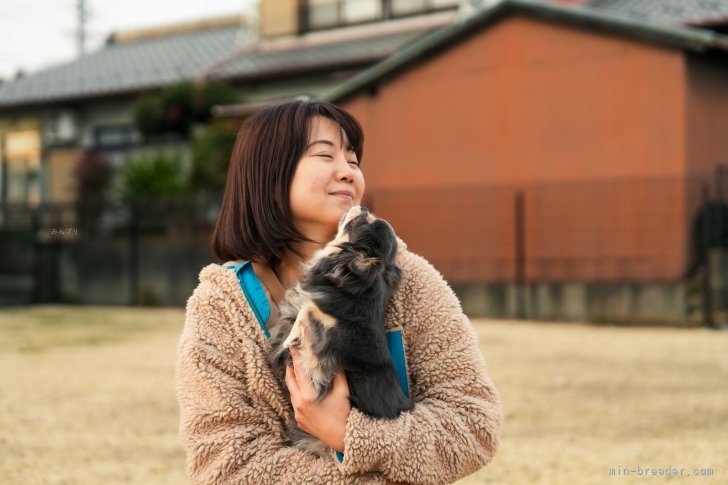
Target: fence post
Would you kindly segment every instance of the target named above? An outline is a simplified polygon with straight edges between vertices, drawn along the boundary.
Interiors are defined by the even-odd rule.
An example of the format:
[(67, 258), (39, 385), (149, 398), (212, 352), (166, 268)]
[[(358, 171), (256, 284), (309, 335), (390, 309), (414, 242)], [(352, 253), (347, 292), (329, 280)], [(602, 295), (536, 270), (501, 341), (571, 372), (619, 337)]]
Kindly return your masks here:
[(33, 271), (33, 284), (31, 292), (31, 303), (36, 304), (41, 303), (42, 281), (42, 244), (40, 240), (41, 236), (40, 232), (41, 230), (40, 212), (43, 206), (41, 205), (35, 208), (30, 208), (31, 212), (31, 237), (34, 250), (33, 253), (33, 261), (32, 265)]
[(515, 270), (516, 296), (516, 319), (526, 319), (527, 315), (526, 308), (525, 294), (526, 290), (526, 271), (525, 240), (525, 197), (523, 191), (517, 191), (515, 195)]
[(129, 299), (131, 307), (139, 304), (139, 217), (139, 209), (136, 203), (132, 202), (130, 208), (131, 214), (129, 230)]

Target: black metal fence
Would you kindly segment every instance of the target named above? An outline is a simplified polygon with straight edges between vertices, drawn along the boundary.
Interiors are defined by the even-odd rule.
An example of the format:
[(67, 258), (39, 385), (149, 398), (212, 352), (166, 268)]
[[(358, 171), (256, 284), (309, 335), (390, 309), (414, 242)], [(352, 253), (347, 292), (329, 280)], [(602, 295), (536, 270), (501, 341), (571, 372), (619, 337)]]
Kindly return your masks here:
[(153, 200), (132, 205), (110, 204), (102, 206), (79, 206), (72, 204), (57, 204), (32, 207), (25, 205), (0, 205), (0, 305), (57, 302), (132, 305), (180, 305), (185, 303), (195, 285), (199, 269), (210, 262), (209, 239), (217, 214), (219, 199), (197, 197)]
[[(459, 291), (470, 314), (524, 318), (571, 318), (575, 319), (661, 321), (666, 315), (674, 321), (690, 319), (694, 324), (716, 326), (728, 318), (728, 177), (710, 174), (699, 176), (513, 186), (370, 190), (368, 202), (379, 215), (389, 219), (412, 250), (427, 257)], [(70, 204), (42, 205), (0, 205), (0, 305), (55, 302), (125, 305), (183, 305), (195, 287), (199, 270), (213, 261), (208, 244), (219, 208), (219, 199), (200, 197), (151, 200), (133, 205), (112, 204), (80, 207)]]

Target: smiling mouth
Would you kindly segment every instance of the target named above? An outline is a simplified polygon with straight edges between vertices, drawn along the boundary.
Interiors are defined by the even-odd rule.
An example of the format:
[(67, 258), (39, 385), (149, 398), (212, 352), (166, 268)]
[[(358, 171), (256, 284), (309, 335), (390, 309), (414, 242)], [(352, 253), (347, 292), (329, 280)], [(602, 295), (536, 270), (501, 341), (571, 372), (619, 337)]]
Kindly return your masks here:
[(348, 198), (353, 200), (353, 194), (348, 192), (335, 192), (328, 194), (334, 196), (335, 196)]

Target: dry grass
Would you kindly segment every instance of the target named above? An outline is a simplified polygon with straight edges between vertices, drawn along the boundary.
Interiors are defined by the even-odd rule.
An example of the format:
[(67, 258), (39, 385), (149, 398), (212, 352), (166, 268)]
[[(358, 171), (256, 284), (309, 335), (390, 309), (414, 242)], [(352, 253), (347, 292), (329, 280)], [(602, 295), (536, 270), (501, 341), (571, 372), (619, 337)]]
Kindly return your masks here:
[[(476, 326), (490, 372), (501, 394), (506, 418), (501, 448), (491, 465), (465, 480), (461, 484), (502, 483), (578, 484), (629, 483), (728, 483), (728, 333), (694, 329), (596, 327), (587, 325), (501, 322), (483, 321)], [(712, 477), (608, 476), (608, 468), (615, 467), (634, 469), (638, 467), (685, 468), (686, 474), (696, 467), (712, 467), (715, 473)]]
[(173, 378), (176, 341), (184, 318), (181, 310), (131, 310), (123, 308), (106, 308), (41, 307), (28, 310), (3, 310), (0, 316), (0, 484), (102, 484), (123, 483), (168, 484), (187, 483), (184, 467), (184, 458), (177, 435), (178, 417)]
[[(608, 483), (623, 482), (728, 483), (728, 332), (712, 332), (699, 329), (622, 328), (480, 320), (476, 326), (491, 374), (503, 397), (506, 419), (501, 448), (492, 464), (459, 484), (501, 483), (514, 484)], [(173, 373), (176, 345), (183, 319), (182, 310), (52, 307), (0, 311), (0, 484), (88, 484), (107, 483), (186, 484), (183, 454), (178, 442)], [(609, 477), (607, 468), (639, 466), (680, 468), (713, 467), (714, 477)]]

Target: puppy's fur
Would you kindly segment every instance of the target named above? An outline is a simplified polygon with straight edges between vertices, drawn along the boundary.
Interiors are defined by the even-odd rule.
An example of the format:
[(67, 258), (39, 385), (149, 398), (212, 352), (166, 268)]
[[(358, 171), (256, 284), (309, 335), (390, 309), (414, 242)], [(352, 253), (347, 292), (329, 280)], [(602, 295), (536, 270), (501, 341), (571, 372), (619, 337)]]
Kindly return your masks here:
[[(361, 411), (373, 417), (396, 418), (402, 411), (412, 409), (413, 404), (402, 392), (387, 346), (384, 323), (386, 305), (400, 282), (401, 272), (394, 262), (399, 244), (393, 230), (387, 222), (377, 218), (365, 208), (356, 205), (342, 218), (336, 238), (315, 254), (303, 269), (303, 274), (299, 283), (287, 291), (271, 341), (271, 366), (279, 378), (283, 381), (286, 364), (290, 362), (289, 348), (294, 347), (299, 351), (303, 367), (311, 379), (321, 399), (330, 391), (335, 373), (341, 369), (345, 372), (349, 386), (351, 403)], [(308, 446), (313, 439), (303, 440), (294, 437), (301, 431), (292, 430), (294, 445), (321, 454), (321, 448)]]

